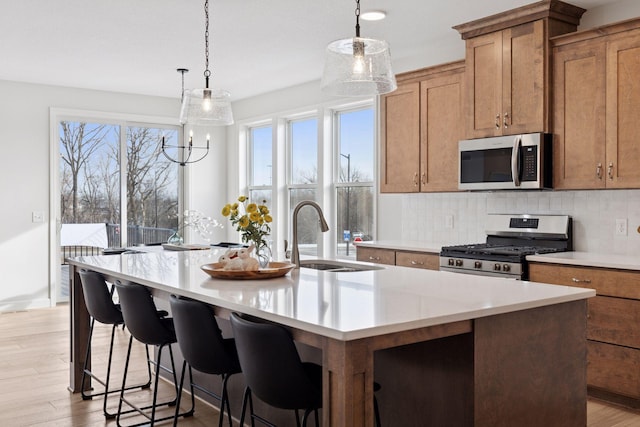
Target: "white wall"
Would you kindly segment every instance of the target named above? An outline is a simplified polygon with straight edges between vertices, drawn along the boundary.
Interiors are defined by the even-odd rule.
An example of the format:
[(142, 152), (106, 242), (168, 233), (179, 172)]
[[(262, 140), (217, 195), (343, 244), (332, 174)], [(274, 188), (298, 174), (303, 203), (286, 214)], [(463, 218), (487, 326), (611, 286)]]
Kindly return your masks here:
[(603, 6), (597, 7), (587, 10), (581, 20), (579, 30), (592, 28), (611, 23), (630, 19), (636, 17), (640, 17), (640, 2), (637, 0), (619, 0)]
[[(0, 144), (2, 155), (2, 165), (0, 169), (0, 199), (3, 203), (0, 227), (0, 311), (9, 311), (50, 305), (49, 234), (55, 222), (49, 217), (50, 137), (50, 107), (59, 108), (124, 113), (139, 116), (169, 117), (177, 119), (179, 112), (179, 99), (152, 97), (0, 81)], [(192, 165), (192, 181), (191, 198), (194, 202), (194, 207), (205, 212), (220, 204), (211, 188), (222, 187), (226, 174), (224, 141), (226, 137), (226, 132), (222, 129), (214, 134), (213, 154), (197, 165)], [(32, 211), (44, 212), (45, 221), (41, 223), (32, 223)]]
[(225, 226), (225, 228), (219, 227), (215, 228), (208, 241), (192, 230), (188, 230), (186, 237), (190, 243), (216, 243), (227, 240), (226, 233), (226, 222), (221, 213), (221, 209), (227, 199), (226, 186), (228, 175), (234, 175), (233, 168), (228, 173), (227, 144), (227, 127), (217, 127), (210, 130), (211, 140), (210, 151), (206, 158), (199, 162), (187, 166), (189, 172), (186, 182), (186, 205), (191, 209), (198, 210), (205, 216), (209, 216)]

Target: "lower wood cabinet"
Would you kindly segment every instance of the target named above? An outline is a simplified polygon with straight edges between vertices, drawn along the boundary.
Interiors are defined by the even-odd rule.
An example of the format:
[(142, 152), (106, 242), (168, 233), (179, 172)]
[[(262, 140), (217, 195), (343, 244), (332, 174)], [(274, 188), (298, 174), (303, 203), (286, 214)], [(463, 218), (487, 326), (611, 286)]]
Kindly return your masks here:
[(439, 270), (439, 254), (398, 251), (397, 251), (396, 252), (396, 265), (401, 266), (435, 270)]
[(373, 248), (357, 246), (357, 261), (373, 262), (381, 264), (394, 265), (435, 270), (439, 270), (439, 254), (399, 250), (380, 248)]
[(529, 263), (531, 281), (596, 289), (596, 297), (588, 299), (587, 326), (587, 345), (588, 355), (587, 380), (590, 394), (605, 399), (630, 406), (640, 408), (640, 272), (625, 270), (585, 267), (578, 267), (541, 263)]
[(375, 263), (391, 265), (395, 265), (396, 261), (396, 252), (390, 249), (368, 248), (358, 246), (357, 248), (356, 259), (359, 261), (371, 262)]

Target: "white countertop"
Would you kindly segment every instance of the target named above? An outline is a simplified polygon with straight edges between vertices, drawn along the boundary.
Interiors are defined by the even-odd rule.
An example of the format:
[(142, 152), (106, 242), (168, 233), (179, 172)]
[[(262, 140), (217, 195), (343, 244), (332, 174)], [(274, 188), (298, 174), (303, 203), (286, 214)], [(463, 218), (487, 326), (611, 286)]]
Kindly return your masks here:
[(369, 247), (373, 248), (388, 249), (410, 251), (440, 254), (442, 245), (434, 244), (416, 241), (398, 240), (376, 240), (374, 241), (369, 241), (357, 242), (355, 246)]
[(571, 265), (593, 267), (599, 267), (617, 269), (637, 270), (640, 271), (640, 256), (629, 256), (621, 255), (586, 252), (561, 252), (552, 254), (538, 255), (531, 255), (526, 257), (528, 261)]
[(216, 262), (223, 249), (177, 252), (167, 251), (74, 258), (70, 263), (162, 290), (190, 297), (221, 307), (254, 315), (286, 325), (341, 340), (349, 340), (465, 320), (588, 298), (596, 295), (594, 290), (497, 278), (392, 266), (370, 271), (336, 273), (319, 271), (305, 268), (293, 271), (280, 278), (250, 281), (212, 279), (200, 269), (200, 265)]

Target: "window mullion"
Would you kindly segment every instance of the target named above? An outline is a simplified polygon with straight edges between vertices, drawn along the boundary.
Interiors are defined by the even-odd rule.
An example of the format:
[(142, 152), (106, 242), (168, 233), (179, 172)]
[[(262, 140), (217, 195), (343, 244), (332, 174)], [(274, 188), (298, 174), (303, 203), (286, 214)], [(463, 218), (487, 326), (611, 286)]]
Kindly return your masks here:
[(127, 177), (128, 160), (127, 151), (127, 124), (124, 122), (119, 123), (120, 135), (119, 141), (120, 193), (120, 233), (121, 239), (120, 243), (123, 248), (129, 246), (128, 239), (128, 215), (127, 208), (128, 204)]

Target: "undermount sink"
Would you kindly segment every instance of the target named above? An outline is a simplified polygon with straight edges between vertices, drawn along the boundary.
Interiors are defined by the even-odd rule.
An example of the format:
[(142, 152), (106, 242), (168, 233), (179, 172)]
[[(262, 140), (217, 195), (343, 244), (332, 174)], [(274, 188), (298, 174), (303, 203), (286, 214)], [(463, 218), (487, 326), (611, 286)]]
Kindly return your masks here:
[(314, 260), (300, 260), (300, 267), (332, 272), (355, 272), (377, 270), (383, 269), (384, 267), (369, 265), (358, 264), (346, 262), (316, 259)]

